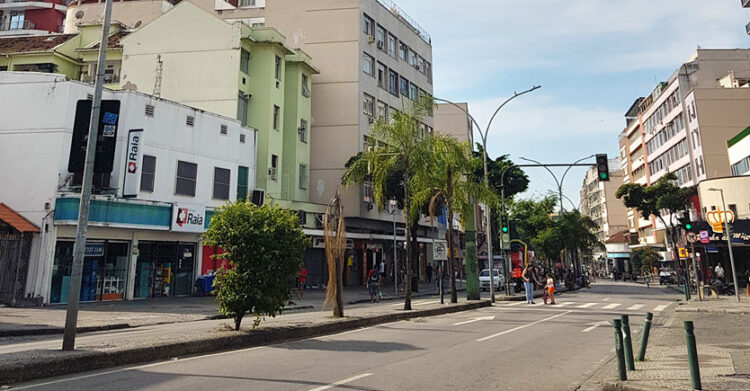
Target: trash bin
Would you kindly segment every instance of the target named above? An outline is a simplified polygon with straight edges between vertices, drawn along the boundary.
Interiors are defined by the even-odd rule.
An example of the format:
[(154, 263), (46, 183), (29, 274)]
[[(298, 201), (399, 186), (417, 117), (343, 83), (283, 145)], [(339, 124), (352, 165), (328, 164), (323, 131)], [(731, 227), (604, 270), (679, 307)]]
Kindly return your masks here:
[(204, 295), (210, 295), (213, 289), (213, 284), (215, 276), (215, 275), (211, 274), (213, 275), (202, 276), (204, 277), (203, 282), (203, 287)]

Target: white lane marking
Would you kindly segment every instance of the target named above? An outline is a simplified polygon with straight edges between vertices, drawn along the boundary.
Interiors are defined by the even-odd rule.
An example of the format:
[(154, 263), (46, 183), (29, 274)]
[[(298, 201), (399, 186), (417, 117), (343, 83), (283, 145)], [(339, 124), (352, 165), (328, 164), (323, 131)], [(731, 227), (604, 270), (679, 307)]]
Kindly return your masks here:
[(331, 384), (319, 387), (309, 390), (310, 391), (321, 391), (329, 389), (348, 383), (355, 381), (359, 379), (373, 375), (372, 373), (367, 373), (355, 376), (332, 383)]
[(461, 322), (454, 323), (453, 325), (456, 326), (467, 324), (483, 320), (494, 320), (495, 318), (495, 316), (485, 316), (481, 317), (473, 318), (473, 319)]
[(603, 322), (598, 322), (587, 328), (582, 330), (582, 332), (587, 333), (593, 330), (599, 326), (606, 325), (610, 323), (606, 321), (601, 321)]
[(664, 310), (668, 305), (668, 304), (666, 305), (660, 305), (654, 308), (655, 313), (656, 312), (660, 312)]
[(524, 325), (520, 326), (498, 333), (485, 337), (475, 340), (478, 342), (482, 342), (489, 339), (499, 336), (507, 334), (521, 329), (528, 327), (550, 320), (563, 316), (574, 311), (567, 311), (562, 313), (549, 317)]
[(415, 303), (412, 305), (424, 305), (437, 303), (441, 302), (438, 300), (434, 300), (436, 301), (432, 301), (424, 302)]
[(577, 303), (575, 302), (563, 302), (559, 304), (557, 304), (558, 307), (563, 306), (572, 305)]
[(593, 306), (599, 303), (587, 303), (578, 306), (575, 308), (588, 308)]
[(622, 304), (615, 303), (611, 303), (613, 304), (609, 304), (603, 307), (603, 309), (613, 309), (621, 305)]
[(610, 299), (611, 298), (606, 298), (602, 300), (606, 302), (609, 301)]
[(523, 304), (521, 301), (517, 301), (519, 302), (516, 302), (508, 304), (502, 304), (505, 306), (514, 306), (518, 305)]
[(53, 384), (68, 382), (117, 373), (153, 367), (171, 363), (188, 361), (231, 354), (245, 352), (265, 348), (265, 346), (256, 346), (256, 347), (217, 353), (175, 359), (137, 366), (133, 366), (114, 370), (91, 374), (62, 379), (41, 383), (37, 383), (25, 386), (17, 387), (13, 386), (13, 390), (20, 390), (45, 386)]
[(637, 310), (644, 307), (644, 305), (642, 304), (636, 304), (629, 307), (628, 306), (627, 310)]

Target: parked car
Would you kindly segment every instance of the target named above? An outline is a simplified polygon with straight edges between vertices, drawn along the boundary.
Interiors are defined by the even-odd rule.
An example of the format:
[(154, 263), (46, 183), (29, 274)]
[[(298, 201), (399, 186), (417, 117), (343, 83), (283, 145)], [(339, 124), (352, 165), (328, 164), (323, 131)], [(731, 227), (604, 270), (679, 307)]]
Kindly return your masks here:
[(674, 284), (676, 279), (676, 273), (672, 271), (660, 271), (659, 276), (659, 283), (660, 285), (669, 284)]
[[(505, 282), (504, 276), (499, 273), (498, 269), (493, 269), (493, 285), (495, 286), (495, 290), (498, 291), (504, 290)], [(479, 282), (481, 290), (489, 290), (490, 286), (490, 282), (489, 269), (483, 269), (479, 275)]]

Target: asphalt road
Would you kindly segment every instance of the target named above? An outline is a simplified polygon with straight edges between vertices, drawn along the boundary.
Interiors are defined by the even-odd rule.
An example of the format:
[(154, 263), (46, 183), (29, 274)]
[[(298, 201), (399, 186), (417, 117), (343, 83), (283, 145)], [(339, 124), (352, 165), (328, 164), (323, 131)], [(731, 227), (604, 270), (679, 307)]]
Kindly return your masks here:
[(523, 302), (503, 302), (489, 308), (386, 324), (327, 336), (273, 345), (88, 373), (15, 385), (12, 389), (55, 390), (297, 390), (319, 391), (330, 389), (369, 390), (558, 390), (575, 389), (598, 365), (610, 358), (613, 345), (612, 329), (605, 323), (623, 313), (630, 314), (634, 332), (639, 332), (646, 310), (659, 316), (679, 295), (660, 287), (604, 282), (587, 289), (558, 295), (556, 306), (528, 305)]

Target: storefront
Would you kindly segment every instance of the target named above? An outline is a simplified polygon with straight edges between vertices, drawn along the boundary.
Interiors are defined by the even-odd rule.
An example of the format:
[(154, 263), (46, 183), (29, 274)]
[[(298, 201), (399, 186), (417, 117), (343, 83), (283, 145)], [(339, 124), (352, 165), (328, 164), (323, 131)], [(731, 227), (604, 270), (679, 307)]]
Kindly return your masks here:
[(151, 242), (141, 241), (138, 245), (138, 256), (136, 266), (134, 289), (133, 297), (136, 299), (167, 296), (186, 296), (192, 294), (194, 278), (193, 273), (196, 255), (196, 243), (168, 242)]
[[(88, 241), (84, 251), (84, 260), (81, 286), (80, 301), (85, 302), (111, 300), (120, 300), (124, 298), (127, 279), (129, 247), (130, 243), (126, 241), (104, 241)], [(50, 296), (50, 303), (66, 303), (67, 299), (73, 261), (73, 241), (59, 240), (56, 244), (52, 273)]]

